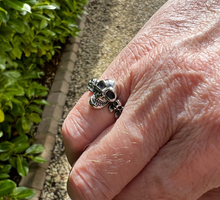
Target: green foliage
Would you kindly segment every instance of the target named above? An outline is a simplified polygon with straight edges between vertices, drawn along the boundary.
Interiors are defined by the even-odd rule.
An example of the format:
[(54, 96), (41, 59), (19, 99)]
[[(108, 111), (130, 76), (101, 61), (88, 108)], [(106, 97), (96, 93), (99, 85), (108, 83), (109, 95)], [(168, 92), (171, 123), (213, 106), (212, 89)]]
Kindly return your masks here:
[(35, 191), (31, 189), (25, 188), (27, 187), (16, 187), (16, 184), (12, 181), (8, 179), (4, 179), (6, 180), (0, 180), (0, 200), (13, 199), (13, 200), (24, 199), (28, 199), (32, 198), (35, 194)]
[(37, 82), (44, 74), (43, 69), (44, 63), (50, 61), (52, 57), (61, 46), (54, 46), (55, 41), (65, 42), (68, 36), (77, 36), (79, 29), (76, 24), (76, 20), (81, 16), (83, 6), (88, 2), (86, 0), (0, 0), (0, 94), (0, 200), (6, 200), (28, 199), (34, 196), (34, 191), (24, 187), (18, 187), (10, 178), (11, 169), (15, 169), (20, 176), (26, 176), (28, 172), (28, 161), (31, 160), (41, 163), (47, 162), (38, 154), (44, 150), (43, 146), (38, 144), (33, 144), (34, 140), (33, 135), (33, 125), (39, 123), (41, 119), (40, 115), (42, 111), (41, 107), (49, 103), (42, 98), (47, 95), (48, 89)]

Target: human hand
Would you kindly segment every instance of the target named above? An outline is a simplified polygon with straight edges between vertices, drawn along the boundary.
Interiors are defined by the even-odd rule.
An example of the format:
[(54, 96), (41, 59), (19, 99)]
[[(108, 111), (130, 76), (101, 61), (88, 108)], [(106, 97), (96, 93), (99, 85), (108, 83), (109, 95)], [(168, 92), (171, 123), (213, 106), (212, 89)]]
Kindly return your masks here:
[(211, 190), (220, 186), (220, 139), (219, 135), (220, 127), (220, 108), (218, 101), (220, 97), (220, 61), (219, 57), (220, 51), (220, 26), (219, 22), (220, 16), (220, 5), (218, 1), (210, 0), (172, 0), (165, 4), (141, 30), (106, 70), (100, 79), (116, 79), (119, 92), (119, 98), (125, 106), (124, 111), (116, 122), (113, 114), (109, 112), (107, 107), (100, 110), (93, 109), (89, 104), (90, 92), (85, 93), (67, 117), (63, 126), (63, 136), (69, 161), (72, 165), (75, 159), (73, 155), (82, 154), (74, 165), (70, 175), (68, 188), (70, 196), (74, 199), (75, 193), (80, 200), (103, 200), (107, 199), (122, 200), (137, 200), (142, 199), (157, 200), (162, 199), (177, 200), (211, 200), (220, 199), (220, 189)]

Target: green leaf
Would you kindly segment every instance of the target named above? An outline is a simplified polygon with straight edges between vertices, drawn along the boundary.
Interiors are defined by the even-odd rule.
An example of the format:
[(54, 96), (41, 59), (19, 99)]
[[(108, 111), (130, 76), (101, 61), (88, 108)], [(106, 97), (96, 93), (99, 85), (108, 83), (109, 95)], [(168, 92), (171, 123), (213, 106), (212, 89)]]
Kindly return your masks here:
[(27, 107), (33, 112), (42, 113), (42, 109), (40, 109), (38, 105), (34, 104), (32, 104)]
[(41, 118), (40, 118), (39, 114), (35, 113), (31, 113), (29, 116), (29, 119), (35, 123), (40, 123), (41, 122)]
[[(7, 111), (9, 107), (11, 110), (13, 107), (13, 103), (12, 105), (11, 99), (14, 98), (10, 95), (6, 93), (5, 92), (2, 96), (4, 100), (6, 100), (5, 104), (5, 108), (8, 108), (6, 109)], [(9, 122), (6, 118), (6, 115), (5, 117), (5, 122), (7, 120)], [(13, 120), (14, 122), (14, 119)]]
[(16, 79), (20, 77), (21, 76), (20, 72), (12, 70), (11, 71), (3, 72), (2, 74), (7, 77), (10, 78), (15, 78)]
[[(46, 43), (50, 43), (51, 39), (50, 41), (50, 38), (48, 38), (42, 35), (39, 35), (35, 37), (35, 41), (42, 41)], [(46, 49), (46, 46), (39, 44), (38, 45), (38, 46), (41, 50), (42, 52), (42, 49)], [(43, 53), (46, 54), (46, 53), (47, 52)]]
[[(5, 138), (8, 139), (11, 137), (11, 127), (12, 125), (8, 123), (9, 122), (5, 120), (5, 121), (0, 124), (1, 125), (1, 129), (4, 133)], [(1, 146), (1, 142), (0, 144)]]
[(11, 27), (4, 24), (1, 24), (0, 35), (0, 39), (1, 39), (6, 42), (11, 41), (14, 35), (14, 31)]
[[(16, 105), (22, 106), (22, 102), (17, 99), (13, 98), (11, 100), (14, 104), (18, 104)], [(13, 107), (13, 106), (12, 105), (12, 107)]]
[(25, 110), (23, 105), (13, 103), (13, 109), (11, 110), (11, 114), (15, 117), (21, 116), (24, 112), (25, 114)]
[[(1, 70), (5, 70), (5, 65), (1, 63), (0, 64), (0, 68)], [(1, 62), (1, 61), (0, 60), (0, 62)]]
[(58, 28), (55, 28), (54, 31), (59, 34), (62, 34), (63, 32), (63, 30)]
[(14, 121), (14, 119), (11, 115), (7, 114), (5, 116), (5, 120), (8, 122), (13, 123)]
[(0, 108), (0, 123), (4, 121), (5, 117), (4, 113)]
[(19, 175), (23, 177), (27, 175), (29, 170), (27, 162), (28, 161), (24, 160), (26, 159), (20, 156), (17, 156), (17, 164), (16, 162), (17, 166), (17, 168), (16, 166)]
[(2, 41), (1, 40), (0, 46), (1, 50), (7, 52), (11, 51), (13, 49), (11, 45), (12, 44)]
[(22, 125), (21, 118), (19, 118), (16, 122), (15, 127), (18, 132), (19, 135), (25, 135), (26, 134), (22, 127)]
[(38, 2), (35, 0), (23, 0), (21, 1), (30, 5), (34, 5)]
[(47, 160), (40, 156), (29, 156), (29, 158), (36, 162), (41, 163), (46, 163), (47, 161)]
[[(27, 79), (38, 78), (42, 78), (40, 77), (44, 75), (44, 72), (40, 71), (34, 71), (36, 70), (32, 71), (26, 71), (28, 72), (24, 74), (23, 79)], [(36, 48), (37, 50), (38, 52), (38, 48)]]
[(18, 143), (14, 146), (13, 151), (13, 152), (18, 153), (23, 153), (30, 145), (30, 143), (28, 142), (20, 142), (22, 143)]
[(7, 179), (5, 180), (1, 180), (0, 183), (0, 197), (2, 197), (9, 194), (13, 192), (13, 191), (16, 187), (16, 184), (12, 181)]
[[(38, 43), (39, 50), (39, 54), (40, 58), (41, 56), (46, 54), (47, 51), (46, 50), (45, 45), (40, 44), (43, 40), (44, 42), (44, 37), (42, 36), (37, 36), (36, 39), (39, 40), (39, 45)], [(48, 41), (50, 40), (46, 39), (48, 43)]]
[(25, 105), (29, 104), (29, 101), (26, 97), (22, 96), (18, 96), (17, 99), (21, 102), (22, 102), (23, 105)]
[(5, 56), (1, 55), (0, 56), (0, 70), (5, 70), (5, 63), (6, 61)]
[(68, 6), (71, 10), (73, 13), (75, 11), (76, 7), (74, 7), (74, 4), (72, 0), (67, 0), (65, 1)]
[(3, 135), (3, 132), (1, 130), (0, 133), (0, 139)]
[(45, 29), (40, 32), (42, 33), (46, 36), (52, 36), (52, 37), (56, 36), (56, 33), (48, 29)]
[(4, 164), (2, 168), (0, 168), (0, 173), (9, 173), (11, 169), (12, 166), (9, 164)]
[(52, 59), (52, 56), (50, 52), (47, 52), (46, 55), (47, 59), (50, 60)]
[(5, 23), (9, 20), (9, 16), (7, 11), (2, 7), (0, 7), (0, 20), (1, 20)]
[(13, 54), (15, 58), (21, 59), (22, 53), (21, 48), (20, 50), (19, 46), (17, 46), (13, 48), (12, 53)]
[(20, 11), (26, 11), (30, 13), (31, 13), (31, 7), (27, 4), (17, 0), (3, 0), (4, 4), (9, 6), (14, 9)]
[(20, 143), (27, 142), (28, 141), (28, 137), (25, 135), (21, 135), (23, 136), (19, 136), (13, 139), (14, 140), (10, 141), (16, 145)]
[(46, 91), (37, 91), (36, 94), (36, 96), (42, 97), (47, 96), (48, 92)]
[(65, 18), (67, 19), (61, 22), (64, 24), (65, 24), (70, 27), (75, 27), (75, 28), (79, 27), (76, 25), (76, 21), (70, 18)]
[(7, 93), (13, 95), (19, 96), (23, 96), (24, 94), (24, 89), (20, 86), (17, 84), (16, 85), (12, 85), (6, 88), (5, 91)]
[(7, 161), (10, 157), (12, 153), (10, 152), (4, 152), (6, 153), (1, 153), (0, 156), (0, 161)]
[(37, 193), (32, 189), (31, 189), (24, 187), (18, 187), (13, 190), (13, 193), (10, 194), (9, 197), (13, 197), (17, 199), (29, 199), (33, 197), (35, 197), (33, 196)]
[(8, 12), (6, 10), (1, 7), (0, 6), (0, 11), (4, 12), (6, 15)]
[(9, 174), (5, 173), (1, 173), (0, 171), (0, 179), (5, 179), (10, 177)]
[(32, 98), (35, 94), (35, 90), (31, 88), (29, 88), (25, 90), (26, 94), (29, 99), (31, 99), (31, 96)]
[(6, 57), (7, 65), (8, 68), (14, 67), (12, 68), (17, 68), (19, 64), (17, 62), (13, 61), (12, 60), (10, 57)]
[(33, 6), (33, 9), (44, 9), (53, 10), (57, 8), (56, 6), (52, 5), (51, 5), (47, 2), (44, 3), (44, 2), (40, 3), (39, 3)]
[[(18, 35), (17, 35), (13, 38), (13, 42), (12, 42), (14, 46), (20, 46), (20, 45), (23, 41), (23, 39)], [(24, 23), (23, 21), (21, 22), (21, 21), (18, 23), (22, 23), (24, 27), (24, 29), (28, 28), (24, 26), (27, 26), (25, 21)], [(26, 30), (27, 32), (29, 31), (27, 30)]]
[(44, 90), (48, 90), (49, 89), (36, 82), (32, 82), (31, 87), (31, 88)]
[(0, 144), (0, 153), (9, 151), (13, 148), (13, 144), (10, 142), (6, 141), (1, 143)]
[(39, 105), (49, 105), (49, 102), (44, 99), (39, 99), (41, 100), (36, 99), (34, 100), (33, 101), (33, 102)]
[(22, 116), (21, 120), (22, 122), (22, 127), (25, 132), (29, 132), (33, 124), (32, 122), (28, 117)]
[(40, 144), (34, 144), (26, 150), (26, 154), (37, 154), (41, 153), (44, 149), (44, 147)]
[(9, 162), (12, 166), (12, 167), (16, 169), (17, 163), (16, 165), (17, 161), (17, 158), (15, 157), (11, 157), (9, 158)]
[(43, 29), (47, 27), (48, 25), (48, 21), (46, 19), (42, 19), (42, 20), (40, 24), (40, 29)]
[(24, 52), (26, 57), (30, 57), (31, 55), (31, 54), (30, 50), (25, 48), (26, 49), (23, 49)]
[[(32, 13), (32, 16), (34, 16), (34, 18), (39, 19), (45, 19), (49, 21), (51, 20), (51, 19), (41, 14), (36, 13)], [(33, 22), (32, 21), (32, 23), (33, 23)]]
[(7, 23), (10, 25), (11, 25), (11, 27), (15, 29), (16, 32), (21, 33), (21, 34), (25, 32), (25, 27), (23, 21), (22, 21), (18, 19), (9, 19), (11, 20)]
[(11, 141), (14, 145), (13, 150), (13, 152), (17, 153), (21, 153), (25, 151), (30, 145), (29, 141), (28, 143), (28, 137), (26, 135), (22, 135), (16, 138)]

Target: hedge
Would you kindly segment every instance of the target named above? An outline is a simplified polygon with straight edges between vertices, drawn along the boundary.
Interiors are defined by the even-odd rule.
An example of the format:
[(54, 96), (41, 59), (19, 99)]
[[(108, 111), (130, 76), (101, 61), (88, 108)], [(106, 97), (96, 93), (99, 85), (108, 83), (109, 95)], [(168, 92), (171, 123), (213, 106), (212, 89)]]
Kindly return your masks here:
[(41, 122), (42, 105), (47, 105), (48, 103), (43, 97), (47, 96), (48, 89), (41, 85), (38, 80), (44, 75), (42, 68), (46, 62), (50, 61), (55, 53), (60, 47), (54, 45), (55, 40), (65, 43), (67, 36), (76, 36), (80, 30), (78, 28), (76, 22), (82, 12), (87, 0), (6, 0), (0, 0), (0, 200), (30, 199), (35, 194), (34, 190), (23, 187), (17, 187), (16, 183), (12, 180), (12, 171), (16, 171), (21, 177), (26, 176), (28, 172), (28, 161), (31, 160), (44, 164), (45, 160), (41, 157), (37, 155), (45, 149), (39, 144), (33, 144), (34, 140), (34, 124)]

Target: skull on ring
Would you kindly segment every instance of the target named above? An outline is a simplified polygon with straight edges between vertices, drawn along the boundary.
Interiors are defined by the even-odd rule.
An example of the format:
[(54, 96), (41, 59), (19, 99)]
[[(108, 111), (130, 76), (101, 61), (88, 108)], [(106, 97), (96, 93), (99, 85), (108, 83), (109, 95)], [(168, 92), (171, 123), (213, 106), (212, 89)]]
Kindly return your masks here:
[(116, 85), (115, 81), (107, 79), (105, 80), (101, 80), (93, 79), (89, 81), (88, 85), (88, 89), (92, 92), (94, 93), (91, 97), (89, 102), (92, 107), (98, 109), (102, 108), (109, 104), (109, 103), (114, 102), (117, 98), (116, 89)]
[(118, 118), (119, 118), (122, 112), (124, 107), (123, 107), (121, 103), (118, 99), (115, 101), (110, 103), (109, 107), (108, 107), (110, 112), (115, 112), (115, 117)]

